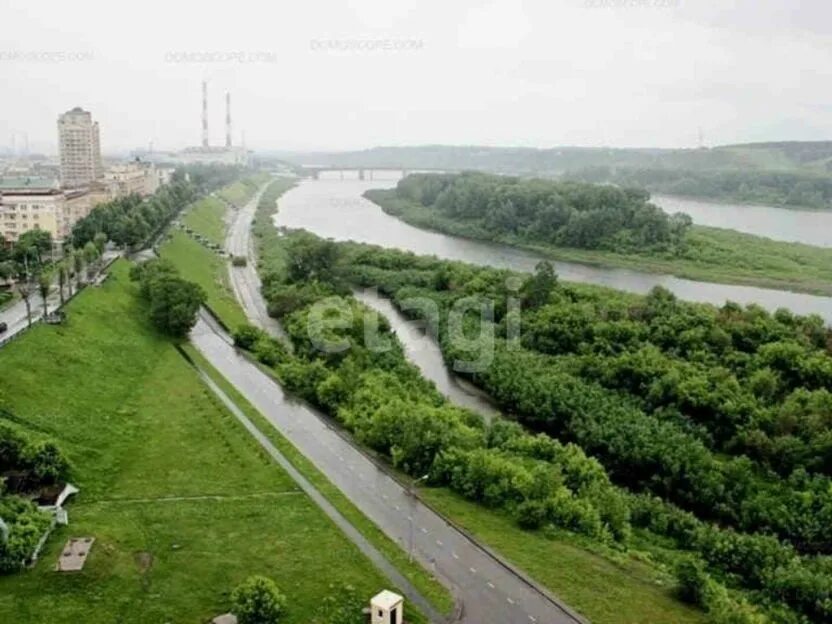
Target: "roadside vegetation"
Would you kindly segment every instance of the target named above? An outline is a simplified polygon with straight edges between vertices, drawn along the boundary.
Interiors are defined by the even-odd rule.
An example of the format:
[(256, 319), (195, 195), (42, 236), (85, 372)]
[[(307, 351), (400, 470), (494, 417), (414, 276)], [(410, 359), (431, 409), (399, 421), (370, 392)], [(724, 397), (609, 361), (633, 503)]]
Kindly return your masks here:
[[(32, 569), (0, 578), (0, 621), (109, 623), (157, 621), (202, 622), (231, 608), (231, 590), (255, 573), (273, 579), (287, 599), (281, 622), (332, 624), (363, 621), (352, 609), (348, 619), (335, 617), (333, 604), (362, 604), (386, 582), (370, 563), (269, 458), (201, 382), (196, 372), (148, 319), (149, 307), (128, 277), (129, 264), (119, 260), (101, 289), (88, 290), (69, 304), (67, 325), (38, 327), (0, 351), (0, 367), (3, 371), (1, 421), (34, 440), (52, 439), (69, 460), (72, 481), (82, 490), (69, 505), (70, 527), (57, 529), (46, 545), (41, 561)], [(91, 535), (97, 539), (82, 574), (57, 575), (51, 568), (68, 536)]]
[(227, 209), (225, 203), (211, 195), (195, 202), (185, 210), (181, 220), (184, 225), (210, 242), (219, 246), (223, 245), (227, 229), (226, 218)]
[[(264, 290), (271, 314), (280, 318), (294, 346), (292, 354), (256, 331), (237, 339), (273, 368), (288, 388), (331, 414), (361, 442), (388, 459), (399, 470), (415, 477), (430, 473), (441, 509), (473, 530), (493, 535), (494, 523), (515, 527), (497, 547), (522, 566), (535, 539), (564, 536), (587, 541), (586, 559), (617, 553), (626, 587), (650, 577), (673, 588), (680, 599), (700, 605), (714, 622), (828, 622), (832, 576), (828, 530), (832, 505), (826, 459), (830, 335), (820, 319), (729, 305), (722, 308), (680, 302), (664, 290), (641, 298), (600, 288), (562, 284), (545, 262), (532, 277), (454, 263), (350, 243), (335, 244), (302, 232), (273, 238), (275, 264), (263, 266)], [(413, 297), (434, 301), (439, 311), (439, 338), (448, 362), (472, 362), (487, 346), (469, 338), (481, 332), (479, 310), (461, 328), (469, 340), (461, 350), (448, 327), (448, 312), (462, 299), (493, 303), (494, 359), (469, 376), (518, 422), (499, 420), (487, 426), (478, 415), (448, 404), (407, 360), (384, 320), (349, 296), (351, 286), (375, 286), (413, 316)], [(574, 596), (590, 619), (610, 617), (609, 607), (581, 592), (577, 579), (542, 573), (539, 566), (530, 566), (557, 594)], [(520, 338), (507, 341), (510, 297), (522, 301)], [(368, 348), (363, 332), (366, 323), (380, 327), (385, 349)], [(462, 498), (482, 506), (481, 523)], [(633, 576), (625, 569), (642, 559), (645, 567)], [(673, 622), (693, 617), (682, 605)], [(667, 606), (670, 594), (649, 599)]]
[(388, 213), (416, 226), (465, 237), (493, 241), (531, 249), (551, 258), (666, 273), (698, 280), (751, 285), (832, 295), (832, 250), (795, 243), (780, 242), (727, 230), (693, 225), (686, 214), (667, 215), (648, 202), (649, 196), (645, 191), (569, 182), (526, 180), (481, 174), (440, 175), (419, 174), (406, 177), (394, 190), (370, 190), (365, 195)]
[(217, 194), (227, 202), (238, 208), (245, 204), (256, 192), (261, 185), (268, 181), (270, 174), (263, 172), (239, 180), (219, 190)]

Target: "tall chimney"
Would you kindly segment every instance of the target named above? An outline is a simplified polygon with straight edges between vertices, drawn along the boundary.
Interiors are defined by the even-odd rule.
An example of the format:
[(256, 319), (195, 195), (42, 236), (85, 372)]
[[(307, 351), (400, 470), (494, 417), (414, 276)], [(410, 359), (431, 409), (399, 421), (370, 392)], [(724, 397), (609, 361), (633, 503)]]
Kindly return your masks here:
[(208, 126), (207, 105), (207, 82), (203, 80), (202, 85), (202, 148), (208, 148), (209, 144)]
[(232, 146), (232, 137), (231, 114), (231, 105), (230, 92), (226, 92), (226, 141), (225, 145), (229, 150)]

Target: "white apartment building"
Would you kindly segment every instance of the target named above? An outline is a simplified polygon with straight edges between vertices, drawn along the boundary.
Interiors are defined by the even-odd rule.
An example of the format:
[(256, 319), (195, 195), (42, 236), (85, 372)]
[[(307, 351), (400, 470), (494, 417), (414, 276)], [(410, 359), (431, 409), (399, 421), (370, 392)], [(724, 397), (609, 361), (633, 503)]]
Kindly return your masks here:
[(77, 188), (85, 186), (101, 178), (103, 172), (101, 158), (99, 130), (98, 123), (93, 121), (90, 112), (76, 107), (58, 117), (58, 125), (61, 179), (62, 185), (66, 188)]
[(59, 241), (65, 240), (70, 234), (75, 223), (89, 213), (93, 205), (92, 196), (84, 190), (62, 191), (53, 180), (27, 178), (22, 180), (5, 180), (0, 183), (0, 240), (6, 244), (14, 243), (25, 232), (31, 230), (43, 230), (49, 232), (54, 240)]

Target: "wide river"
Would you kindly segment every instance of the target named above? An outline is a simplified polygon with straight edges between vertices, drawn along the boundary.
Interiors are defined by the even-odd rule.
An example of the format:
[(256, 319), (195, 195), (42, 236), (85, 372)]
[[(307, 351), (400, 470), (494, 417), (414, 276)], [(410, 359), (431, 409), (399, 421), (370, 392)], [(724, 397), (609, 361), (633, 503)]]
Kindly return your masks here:
[[(420, 254), (527, 272), (532, 271), (542, 256), (503, 245), (474, 241), (418, 229), (384, 213), (379, 207), (361, 196), (367, 189), (393, 187), (399, 177), (388, 172), (376, 172), (375, 179), (366, 181), (323, 176), (320, 180), (303, 180), (279, 200), (279, 211), (275, 218), (278, 226), (306, 229), (319, 235), (337, 240), (351, 240), (411, 251)], [(729, 300), (743, 304), (756, 303), (770, 310), (784, 307), (801, 314), (817, 313), (832, 325), (832, 298), (777, 290), (702, 282), (628, 269), (599, 267), (567, 262), (554, 262), (556, 271), (563, 280), (597, 284), (635, 293), (645, 293), (657, 285), (665, 287), (683, 299), (721, 305)], [(659, 197), (654, 201), (667, 210), (688, 212), (697, 223), (730, 227), (775, 238), (798, 237), (799, 231), (817, 229), (816, 237), (825, 236), (825, 244), (817, 237), (803, 241), (832, 246), (832, 223), (826, 213), (806, 212), (755, 206), (739, 206), (727, 204), (707, 204), (674, 198)], [(768, 221), (754, 216), (761, 213), (748, 211), (772, 211)], [(813, 219), (826, 219), (813, 227), (805, 224)]]

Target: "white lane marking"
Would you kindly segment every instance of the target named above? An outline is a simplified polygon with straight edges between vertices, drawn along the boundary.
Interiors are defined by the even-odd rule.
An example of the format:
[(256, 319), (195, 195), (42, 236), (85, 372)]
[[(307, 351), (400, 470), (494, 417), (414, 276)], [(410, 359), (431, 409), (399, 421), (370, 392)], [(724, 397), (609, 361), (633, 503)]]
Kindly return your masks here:
[(472, 574), (476, 574), (476, 569), (472, 567), (469, 568), (469, 569)]
[(508, 597), (506, 599), (508, 603), (514, 605), (515, 603), (515, 602), (512, 598)]
[(487, 582), (487, 586), (491, 589), (495, 589), (495, 587), (492, 582)]
[(387, 501), (388, 500), (388, 496), (386, 494), (382, 494), (382, 496), (383, 500)]
[(413, 517), (412, 515), (408, 515), (407, 517), (408, 521), (412, 522), (413, 521)]
[(528, 617), (530, 621), (534, 623), (537, 622), (536, 618), (530, 615)]
[(458, 560), (459, 558), (459, 557), (456, 553), (452, 551), (452, 556), (453, 558)]
[(396, 511), (400, 511), (400, 506), (396, 504), (395, 506), (394, 504), (394, 507)]
[(422, 527), (421, 526), (420, 531), (424, 534), (428, 534), (428, 530)]
[(444, 545), (441, 541), (437, 539), (436, 542), (437, 545), (441, 547), (445, 546)]

